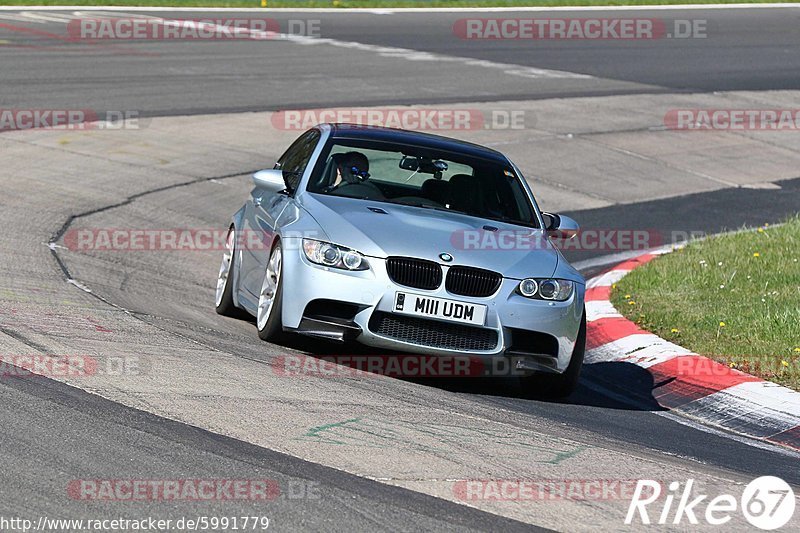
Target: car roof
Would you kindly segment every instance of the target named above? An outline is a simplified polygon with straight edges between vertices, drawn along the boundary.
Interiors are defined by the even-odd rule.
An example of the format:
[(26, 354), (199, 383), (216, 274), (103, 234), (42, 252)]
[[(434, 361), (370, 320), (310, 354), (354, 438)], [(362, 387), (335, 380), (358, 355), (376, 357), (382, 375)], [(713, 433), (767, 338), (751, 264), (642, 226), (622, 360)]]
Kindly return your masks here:
[(344, 123), (327, 123), (331, 131), (331, 139), (349, 139), (368, 140), (429, 147), (433, 149), (460, 153), (476, 157), (497, 161), (504, 164), (508, 164), (508, 159), (501, 153), (495, 150), (469, 142), (431, 134), (414, 131), (383, 127)]

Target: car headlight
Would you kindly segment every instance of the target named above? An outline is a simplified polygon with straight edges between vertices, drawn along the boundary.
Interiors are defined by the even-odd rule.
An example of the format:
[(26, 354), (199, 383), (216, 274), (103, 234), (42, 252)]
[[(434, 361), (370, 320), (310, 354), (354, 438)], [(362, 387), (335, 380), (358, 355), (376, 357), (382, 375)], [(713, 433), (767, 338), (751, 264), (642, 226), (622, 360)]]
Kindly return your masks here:
[(526, 278), (519, 283), (517, 291), (525, 297), (552, 301), (565, 301), (571, 296), (574, 289), (574, 282), (567, 280), (546, 278), (540, 279)]
[(362, 270), (366, 270), (370, 267), (362, 254), (354, 250), (326, 242), (309, 239), (303, 239), (303, 250), (305, 255), (308, 260), (314, 263), (329, 267), (355, 271)]
[(525, 279), (520, 282), (519, 287), (519, 291), (523, 296), (530, 297), (534, 297), (538, 290), (538, 282), (534, 279)]

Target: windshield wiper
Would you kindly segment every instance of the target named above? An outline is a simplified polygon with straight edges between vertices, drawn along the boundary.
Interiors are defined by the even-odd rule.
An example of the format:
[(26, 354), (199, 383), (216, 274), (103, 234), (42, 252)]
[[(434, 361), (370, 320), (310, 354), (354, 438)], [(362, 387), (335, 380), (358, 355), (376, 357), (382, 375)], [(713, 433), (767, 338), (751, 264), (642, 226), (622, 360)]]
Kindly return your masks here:
[(388, 201), (386, 202), (396, 205), (400, 205), (427, 209), (458, 213), (464, 214), (464, 212), (444, 207), (436, 206), (419, 202), (415, 203)]
[(483, 216), (480, 218), (485, 218), (491, 220), (508, 223), (513, 225), (517, 225), (534, 229), (539, 229), (537, 224), (536, 226), (533, 222), (527, 222), (516, 219), (509, 217), (503, 217)]

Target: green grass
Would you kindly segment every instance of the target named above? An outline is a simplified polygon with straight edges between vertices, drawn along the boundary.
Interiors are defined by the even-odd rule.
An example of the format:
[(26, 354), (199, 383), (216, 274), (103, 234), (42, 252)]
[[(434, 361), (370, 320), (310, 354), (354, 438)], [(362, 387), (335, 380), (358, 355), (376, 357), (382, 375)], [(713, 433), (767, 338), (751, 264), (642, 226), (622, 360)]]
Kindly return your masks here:
[[(748, 3), (789, 2), (793, 0), (268, 0), (268, 7), (338, 7), (342, 8), (435, 7), (509, 7), (532, 6), (611, 6), (634, 5), (697, 4)], [(38, 5), (55, 6), (59, 5), (104, 6), (149, 6), (204, 7), (261, 7), (261, 0), (0, 0), (0, 5)]]
[(695, 352), (744, 371), (800, 391), (800, 217), (794, 217), (782, 225), (708, 238), (689, 244), (686, 248), (656, 259), (630, 273), (612, 289), (611, 301), (622, 313), (645, 329)]

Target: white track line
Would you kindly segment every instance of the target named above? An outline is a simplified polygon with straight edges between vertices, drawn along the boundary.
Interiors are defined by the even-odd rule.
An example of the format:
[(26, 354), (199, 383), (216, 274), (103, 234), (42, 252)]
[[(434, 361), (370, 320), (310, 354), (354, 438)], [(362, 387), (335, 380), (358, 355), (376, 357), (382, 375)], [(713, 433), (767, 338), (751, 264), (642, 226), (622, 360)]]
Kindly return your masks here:
[(527, 7), (491, 7), (411, 8), (224, 8), (202, 7), (157, 7), (135, 6), (0, 6), (0, 11), (25, 10), (57, 11), (62, 10), (115, 10), (165, 12), (177, 12), (181, 11), (192, 12), (225, 12), (258, 13), (281, 12), (334, 13), (344, 14), (353, 13), (379, 14), (417, 12), (440, 12), (444, 13), (481, 12), (546, 12), (569, 11), (646, 11), (677, 10), (708, 10), (798, 8), (800, 3), (764, 3), (762, 4), (697, 4), (677, 5), (593, 6)]
[[(244, 28), (234, 28), (226, 30), (247, 35), (256, 40), (275, 39), (306, 46), (317, 46), (321, 45), (373, 53), (383, 57), (404, 59), (410, 61), (439, 62), (456, 63), (468, 66), (502, 71), (504, 75), (517, 76), (534, 79), (597, 79), (589, 75), (564, 71), (531, 67), (522, 65), (503, 63), (466, 57), (452, 56), (411, 49), (367, 44), (363, 43), (327, 38), (322, 38), (251, 30)], [(180, 27), (208, 27), (213, 30), (225, 32), (226, 28), (210, 23), (198, 21), (184, 21), (154, 16), (141, 15), (164, 25), (172, 25)], [(87, 10), (79, 10), (73, 12), (71, 16), (78, 18)], [(102, 12), (106, 15), (110, 14), (108, 7)]]
[[(223, 28), (217, 24), (195, 21), (183, 21), (142, 14), (136, 16), (155, 20), (164, 25), (173, 25), (179, 27), (208, 27), (213, 30), (245, 34), (256, 40), (276, 39), (302, 45), (321, 45), (373, 53), (383, 57), (404, 59), (408, 61), (442, 62), (462, 64), (467, 66), (499, 70), (506, 75), (523, 77), (533, 79), (597, 79), (589, 75), (565, 71), (538, 68), (521, 65), (497, 62), (466, 57), (454, 56), (404, 48), (374, 45), (328, 38), (321, 38), (251, 30), (244, 28)], [(114, 12), (105, 7), (103, 10), (80, 9), (68, 14), (60, 14), (40, 15), (30, 10), (8, 15), (0, 14), (0, 19), (40, 23), (51, 22), (67, 22), (72, 19), (78, 18), (93, 11), (101, 13), (105, 16), (113, 16)]]
[(446, 55), (403, 48), (382, 46), (325, 38), (318, 38), (296, 35), (284, 35), (283, 37), (290, 42), (305, 45), (326, 45), (375, 53), (383, 57), (389, 57), (405, 59), (411, 61), (424, 61), (458, 63), (469, 66), (500, 70), (505, 74), (509, 75), (540, 79), (546, 78), (551, 79), (597, 79), (592, 76), (565, 71), (537, 68), (525, 66), (464, 57)]

